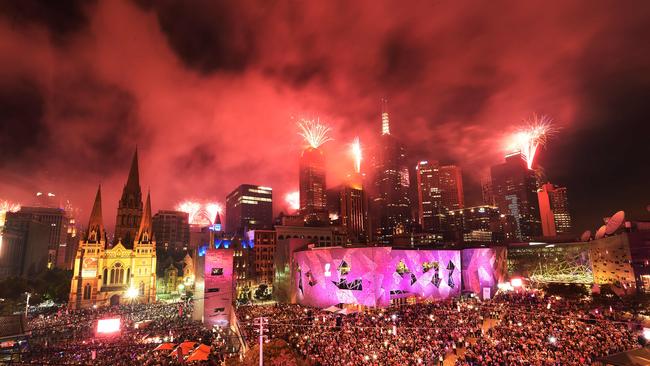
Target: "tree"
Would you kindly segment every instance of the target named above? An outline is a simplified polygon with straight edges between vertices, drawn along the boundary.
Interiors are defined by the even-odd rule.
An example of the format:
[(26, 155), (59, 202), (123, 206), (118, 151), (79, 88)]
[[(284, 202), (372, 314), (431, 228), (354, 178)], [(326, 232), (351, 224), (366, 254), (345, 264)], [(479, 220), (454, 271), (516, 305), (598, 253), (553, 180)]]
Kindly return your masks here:
[[(275, 339), (267, 343), (265, 343), (263, 348), (264, 354), (264, 365), (281, 366), (307, 366), (309, 363), (297, 356), (286, 342), (280, 339)], [(256, 345), (247, 351), (242, 362), (235, 358), (229, 359), (226, 364), (229, 366), (239, 365), (250, 366), (255, 366), (259, 365), (259, 345)]]

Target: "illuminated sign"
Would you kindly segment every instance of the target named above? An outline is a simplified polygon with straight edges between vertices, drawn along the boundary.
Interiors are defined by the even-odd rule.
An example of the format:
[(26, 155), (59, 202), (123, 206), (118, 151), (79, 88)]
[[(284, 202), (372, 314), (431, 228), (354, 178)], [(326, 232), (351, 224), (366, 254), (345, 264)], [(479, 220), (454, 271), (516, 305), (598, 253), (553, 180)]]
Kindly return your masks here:
[(115, 333), (120, 331), (121, 323), (121, 318), (111, 318), (107, 319), (99, 319), (97, 323), (97, 335), (103, 334), (105, 335)]

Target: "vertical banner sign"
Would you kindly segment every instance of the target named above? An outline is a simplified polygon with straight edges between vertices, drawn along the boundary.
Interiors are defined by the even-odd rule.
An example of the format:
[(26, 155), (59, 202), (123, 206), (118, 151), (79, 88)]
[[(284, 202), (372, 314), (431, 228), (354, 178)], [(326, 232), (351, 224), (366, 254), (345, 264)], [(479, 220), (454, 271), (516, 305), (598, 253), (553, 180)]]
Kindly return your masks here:
[(232, 249), (208, 249), (205, 256), (204, 275), (204, 323), (206, 327), (219, 326), (221, 327), (229, 325), (229, 321), (232, 311), (233, 291), (234, 287), (233, 268), (233, 255), (234, 253)]

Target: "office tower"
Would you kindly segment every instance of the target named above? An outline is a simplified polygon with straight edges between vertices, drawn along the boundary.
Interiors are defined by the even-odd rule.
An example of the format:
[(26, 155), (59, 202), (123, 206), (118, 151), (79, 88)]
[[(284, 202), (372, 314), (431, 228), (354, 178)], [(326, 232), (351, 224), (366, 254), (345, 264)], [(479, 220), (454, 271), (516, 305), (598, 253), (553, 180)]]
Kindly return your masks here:
[(482, 205), (481, 206), (467, 207), (462, 209), (450, 210), (447, 216), (447, 224), (454, 241), (467, 243), (472, 242), (502, 242), (508, 239), (512, 239), (515, 233), (513, 229), (512, 225), (508, 226), (508, 221), (505, 216), (500, 213), (496, 206)]
[(347, 181), (344, 183), (340, 192), (340, 225), (345, 228), (348, 236), (353, 243), (364, 243), (369, 240), (368, 213), (368, 202), (366, 192), (363, 186), (363, 181), (364, 177), (359, 173), (354, 173), (348, 177)]
[(273, 224), (272, 199), (272, 189), (268, 187), (248, 184), (242, 184), (230, 193), (226, 199), (226, 232), (234, 234), (242, 234), (249, 230), (260, 229), (271, 229)]
[(387, 101), (383, 100), (381, 118), (382, 126), (382, 132), (373, 157), (373, 169), (374, 187), (372, 206), (373, 233), (378, 241), (385, 244), (391, 243), (394, 235), (403, 233), (410, 228), (412, 223), (410, 207), (409, 189), (410, 183), (407, 163), (406, 148), (401, 142), (390, 133), (389, 115), (386, 106)]
[(437, 162), (420, 161), (416, 167), (416, 171), (418, 198), (418, 208), (419, 222), (424, 232), (441, 232), (444, 219), (445, 211), (443, 205), (442, 191), (440, 181), (440, 168)]
[(416, 167), (416, 175), (418, 198), (418, 208), (419, 222), (424, 232), (441, 233), (443, 230), (446, 213), (450, 210), (460, 209), (464, 207), (464, 200), (461, 169), (453, 165), (446, 165), (440, 166), (437, 161), (420, 161)]
[(520, 153), (507, 155), (504, 163), (497, 165), (491, 167), (491, 178), (493, 195), (497, 206), (502, 214), (511, 215), (515, 219), (517, 230), (517, 238), (525, 240), (530, 240), (542, 234), (538, 200), (537, 195), (537, 181), (535, 171), (528, 169), (526, 162)]
[(64, 209), (51, 207), (33, 207), (23, 206), (18, 213), (32, 218), (47, 225), (50, 230), (47, 249), (48, 263), (48, 268), (58, 267), (59, 268), (67, 268), (66, 263), (70, 263), (73, 254), (67, 251), (67, 245), (72, 243), (71, 237), (76, 236), (76, 228), (74, 228), (74, 219), (71, 219)]
[(559, 187), (547, 182), (541, 186), (538, 192), (539, 205), (543, 234), (545, 236), (552, 237), (561, 234), (567, 234), (571, 233), (572, 227), (572, 222), (568, 204), (567, 191), (566, 187)]
[(179, 251), (189, 246), (190, 238), (189, 214), (187, 212), (166, 210), (160, 210), (152, 218), (153, 231), (158, 247), (170, 250)]
[(139, 179), (138, 154), (136, 149), (133, 158), (126, 185), (124, 186), (121, 198), (118, 204), (114, 239), (115, 243), (121, 241), (126, 247), (132, 244), (140, 224), (143, 211), (142, 194)]
[(326, 174), (324, 154), (320, 148), (315, 148), (310, 146), (303, 151), (300, 159), (299, 174), (299, 185), (300, 213), (304, 216), (305, 224), (318, 226), (327, 224), (329, 220), (327, 209), (326, 188)]
[(442, 207), (446, 210), (460, 209), (464, 207), (464, 196), (462, 176), (461, 168), (454, 165), (444, 165), (439, 167), (439, 177), (440, 187), (442, 194)]
[(496, 206), (496, 203), (493, 195), (491, 177), (487, 176), (489, 177), (485, 177), (481, 178), (481, 185), (482, 201), (484, 205), (492, 206)]
[(51, 233), (51, 225), (40, 221), (32, 215), (19, 212), (7, 212), (4, 225), (0, 239), (0, 279), (16, 276), (27, 277), (41, 273), (47, 269), (48, 261), (48, 246)]

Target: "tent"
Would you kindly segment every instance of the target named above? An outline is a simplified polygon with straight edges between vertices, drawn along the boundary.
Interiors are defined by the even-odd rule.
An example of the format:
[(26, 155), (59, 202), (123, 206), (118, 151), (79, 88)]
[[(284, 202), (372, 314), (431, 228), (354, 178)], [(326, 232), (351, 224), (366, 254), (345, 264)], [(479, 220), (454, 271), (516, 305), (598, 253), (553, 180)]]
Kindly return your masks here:
[(338, 307), (333, 305), (334, 306), (331, 306), (327, 308), (323, 309), (325, 311), (334, 313), (339, 311), (342, 310)]
[(202, 344), (200, 344), (191, 354), (186, 360), (187, 362), (198, 361), (205, 361), (208, 359), (210, 352), (210, 347), (206, 345)]
[(185, 341), (178, 345), (176, 349), (176, 351), (177, 353), (180, 348), (180, 353), (181, 351), (183, 355), (186, 355), (190, 353), (196, 344), (196, 342), (192, 341)]
[(359, 312), (358, 311), (353, 309), (348, 308), (344, 308), (337, 312), (339, 314), (347, 315), (355, 313)]
[(175, 346), (175, 344), (173, 343), (162, 343), (154, 349), (154, 351), (173, 350)]

